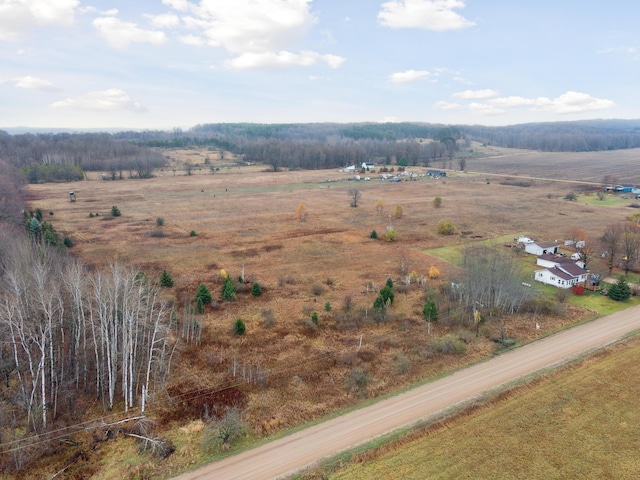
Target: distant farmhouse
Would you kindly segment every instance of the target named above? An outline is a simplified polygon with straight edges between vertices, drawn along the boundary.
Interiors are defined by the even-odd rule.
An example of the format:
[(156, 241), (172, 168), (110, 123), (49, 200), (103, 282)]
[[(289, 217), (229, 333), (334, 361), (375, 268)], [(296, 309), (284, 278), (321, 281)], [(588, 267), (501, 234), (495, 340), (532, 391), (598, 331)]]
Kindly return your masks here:
[(428, 177), (437, 178), (442, 178), (446, 177), (446, 172), (437, 170), (428, 170), (426, 174)]
[(361, 165), (361, 169), (365, 170), (366, 171), (371, 170), (375, 168), (375, 163), (371, 162), (363, 162)]

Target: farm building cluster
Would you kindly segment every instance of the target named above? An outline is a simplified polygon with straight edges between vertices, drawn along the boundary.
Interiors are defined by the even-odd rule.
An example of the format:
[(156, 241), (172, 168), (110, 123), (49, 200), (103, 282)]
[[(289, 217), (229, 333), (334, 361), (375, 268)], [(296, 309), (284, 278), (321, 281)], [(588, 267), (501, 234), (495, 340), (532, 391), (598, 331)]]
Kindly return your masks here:
[[(585, 267), (582, 257), (579, 253), (575, 253), (568, 257), (558, 252), (559, 247), (557, 243), (552, 241), (543, 241), (537, 242), (528, 237), (521, 237), (516, 240), (519, 247), (524, 249), (528, 253), (536, 256), (536, 265), (542, 267), (534, 272), (534, 280), (563, 289), (568, 289), (577, 285), (581, 285), (589, 289), (597, 289), (599, 285), (598, 279), (592, 275)], [(576, 244), (576, 248), (580, 248), (580, 245)]]

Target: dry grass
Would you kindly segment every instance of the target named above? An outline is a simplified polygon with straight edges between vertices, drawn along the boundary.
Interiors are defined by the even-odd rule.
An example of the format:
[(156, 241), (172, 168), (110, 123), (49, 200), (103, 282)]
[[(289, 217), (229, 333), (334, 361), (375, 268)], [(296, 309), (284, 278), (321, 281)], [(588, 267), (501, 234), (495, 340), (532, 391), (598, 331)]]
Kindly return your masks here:
[(577, 479), (636, 478), (640, 467), (637, 452), (640, 447), (637, 427), (640, 422), (637, 399), (640, 394), (640, 378), (628, 373), (635, 371), (640, 350), (640, 342), (636, 337), (623, 348), (619, 345), (599, 357), (588, 359), (575, 368), (564, 371), (506, 394), (486, 405), (430, 428), (418, 438), (396, 448), (381, 448), (379, 456), (374, 452), (360, 455), (357, 462), (323, 478), (350, 480), (378, 478), (401, 479), (471, 478), (476, 479), (569, 478)]
[[(242, 369), (266, 371), (266, 383), (242, 386), (239, 400), (246, 404), (246, 419), (258, 436), (263, 434), (261, 426), (276, 419), (276, 429), (298, 425), (361, 401), (363, 397), (386, 393), (490, 354), (495, 346), (488, 338), (470, 339), (465, 355), (425, 355), (429, 335), (421, 313), (425, 291), (416, 284), (397, 294), (392, 312), (383, 323), (374, 322), (370, 310), (376, 295), (365, 288), (373, 280), (380, 288), (388, 277), (397, 282), (410, 271), (427, 278), (430, 266), (437, 266), (442, 278), (427, 281), (429, 288), (438, 288), (453, 268), (448, 263), (423, 253), (428, 249), (525, 232), (541, 240), (562, 239), (571, 227), (580, 227), (596, 238), (613, 221), (624, 219), (627, 213), (623, 206), (586, 205), (557, 198), (565, 189), (554, 182), (537, 180), (526, 188), (487, 183), (485, 175), (453, 174), (444, 181), (423, 179), (401, 183), (346, 182), (347, 174), (331, 171), (264, 172), (262, 166), (224, 168), (214, 174), (163, 176), (147, 180), (87, 181), (83, 183), (32, 185), (27, 188), (30, 207), (54, 212), (53, 225), (75, 242), (72, 252), (91, 265), (104, 266), (116, 260), (137, 265), (153, 279), (165, 268), (176, 284), (168, 293), (181, 306), (183, 297), (191, 301), (200, 282), (205, 282), (220, 299), (219, 269), (224, 269), (235, 279), (245, 267), (245, 277), (263, 286), (261, 297), (250, 296), (251, 283), (235, 302), (222, 302), (218, 310), (206, 310), (203, 342), (197, 349), (181, 344), (173, 368), (172, 392), (185, 392), (240, 381)], [(507, 325), (508, 333), (524, 342), (591, 314), (586, 310), (569, 305), (566, 317), (538, 317), (539, 331), (530, 318), (513, 318)], [(349, 371), (361, 367), (371, 378), (364, 391), (352, 392), (344, 386)], [(384, 232), (391, 221), (398, 234), (396, 242), (369, 239), (370, 231)], [(435, 229), (439, 220), (450, 220), (463, 235), (438, 236)], [(359, 187), (363, 195), (359, 208), (349, 208), (348, 188)], [(435, 324), (433, 335), (458, 334), (460, 327)], [(180, 445), (180, 435), (176, 433), (178, 452), (187, 459), (199, 455), (189, 450), (197, 445)], [(230, 331), (237, 317), (246, 323), (247, 333), (239, 338)], [(163, 237), (150, 236), (158, 216), (164, 217)], [(301, 202), (308, 207), (308, 220), (300, 223), (295, 212)], [(319, 328), (310, 328), (309, 317), (314, 310), (319, 313)], [(390, 218), (397, 204), (403, 207), (402, 219)], [(497, 335), (498, 323), (488, 323), (487, 336)], [(167, 423), (165, 429), (182, 426), (193, 419), (181, 419), (177, 424)], [(434, 209), (431, 202), (436, 195), (442, 197), (442, 207)], [(122, 216), (110, 219), (111, 206), (119, 207)], [(348, 316), (341, 312), (347, 298), (353, 307)], [(67, 201), (70, 188), (76, 192), (77, 203)], [(240, 367), (235, 378), (231, 375), (233, 359)], [(381, 198), (385, 207), (381, 216), (375, 208)], [(273, 318), (265, 325), (264, 309), (269, 309)], [(313, 285), (323, 285), (324, 292), (313, 294)], [(327, 300), (333, 306), (329, 313), (323, 309)], [(361, 336), (362, 348), (356, 352)]]

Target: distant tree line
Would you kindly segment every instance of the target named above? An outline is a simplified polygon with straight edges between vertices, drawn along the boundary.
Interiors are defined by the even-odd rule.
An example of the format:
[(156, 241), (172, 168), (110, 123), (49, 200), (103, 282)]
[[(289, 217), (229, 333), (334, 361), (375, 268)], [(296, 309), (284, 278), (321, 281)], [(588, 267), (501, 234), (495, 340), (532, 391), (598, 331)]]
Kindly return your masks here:
[(29, 183), (60, 181), (64, 182), (83, 179), (83, 171), (100, 171), (109, 173), (111, 178), (123, 178), (126, 172), (131, 177), (146, 178), (151, 176), (153, 169), (163, 166), (166, 162), (161, 152), (106, 133), (94, 133), (24, 134), (12, 136), (0, 130), (0, 159), (22, 171)]
[(459, 129), (471, 138), (477, 141), (498, 146), (552, 152), (570, 151), (574, 152), (611, 150), (635, 148), (640, 147), (640, 120), (594, 120), (590, 121), (535, 123), (500, 127), (466, 126)]

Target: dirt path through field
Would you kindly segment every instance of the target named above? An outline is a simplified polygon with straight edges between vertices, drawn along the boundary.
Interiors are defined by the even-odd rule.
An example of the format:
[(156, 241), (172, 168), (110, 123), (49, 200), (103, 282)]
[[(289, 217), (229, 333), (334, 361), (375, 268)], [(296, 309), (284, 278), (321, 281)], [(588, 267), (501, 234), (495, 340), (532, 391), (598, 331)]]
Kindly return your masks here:
[(311, 427), (256, 448), (230, 457), (177, 477), (181, 480), (210, 479), (270, 479), (288, 476), (321, 459), (402, 427), (410, 426), (421, 420), (436, 417), (458, 404), (472, 400), (482, 393), (541, 370), (555, 366), (607, 345), (640, 328), (640, 305), (551, 336), (462, 370), (433, 382), (402, 394)]

